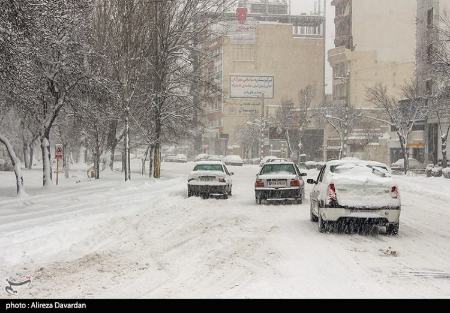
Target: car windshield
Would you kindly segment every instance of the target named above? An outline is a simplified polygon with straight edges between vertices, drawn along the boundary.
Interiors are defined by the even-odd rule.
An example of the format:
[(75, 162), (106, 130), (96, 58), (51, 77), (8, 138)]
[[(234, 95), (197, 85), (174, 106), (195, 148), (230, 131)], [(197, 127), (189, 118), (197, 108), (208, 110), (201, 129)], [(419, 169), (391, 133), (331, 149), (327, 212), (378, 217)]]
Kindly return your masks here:
[(336, 174), (356, 175), (359, 174), (369, 174), (371, 173), (378, 176), (383, 177), (389, 177), (391, 176), (386, 166), (368, 164), (370, 165), (358, 164), (349, 163), (347, 164), (334, 165), (330, 166), (330, 172)]
[(295, 175), (296, 174), (294, 166), (291, 164), (266, 164), (261, 171), (261, 175), (271, 174), (280, 173), (286, 173)]
[(194, 171), (216, 171), (223, 172), (223, 168), (222, 165), (218, 164), (202, 164), (195, 166)]

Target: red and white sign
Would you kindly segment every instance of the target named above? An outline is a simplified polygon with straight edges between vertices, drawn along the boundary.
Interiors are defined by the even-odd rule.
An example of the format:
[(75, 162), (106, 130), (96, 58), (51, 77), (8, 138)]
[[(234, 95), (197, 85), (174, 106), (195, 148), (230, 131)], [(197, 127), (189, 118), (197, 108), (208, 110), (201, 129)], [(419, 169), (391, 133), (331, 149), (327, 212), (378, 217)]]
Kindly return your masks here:
[(63, 157), (64, 152), (63, 151), (63, 145), (61, 144), (56, 144), (55, 147), (55, 158), (60, 159), (64, 158)]
[(247, 19), (248, 10), (247, 8), (239, 7), (236, 11), (236, 17), (240, 24), (245, 24), (245, 23)]

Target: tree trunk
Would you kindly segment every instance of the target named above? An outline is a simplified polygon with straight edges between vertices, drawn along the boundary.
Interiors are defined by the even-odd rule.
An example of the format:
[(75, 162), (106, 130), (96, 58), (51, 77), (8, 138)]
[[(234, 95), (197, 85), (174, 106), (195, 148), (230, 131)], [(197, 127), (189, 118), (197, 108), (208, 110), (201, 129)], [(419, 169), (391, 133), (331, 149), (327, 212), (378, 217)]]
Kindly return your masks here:
[(125, 122), (125, 135), (124, 139), (125, 157), (125, 181), (129, 181), (131, 179), (130, 168), (130, 153), (129, 148), (130, 150), (129, 137), (129, 108), (127, 105), (126, 109)]
[(160, 144), (158, 141), (155, 145), (154, 154), (154, 173), (153, 177), (159, 179), (161, 176), (161, 149)]
[(110, 155), (109, 166), (112, 172), (113, 170), (114, 172), (114, 164), (115, 158), (114, 160), (115, 156), (114, 158), (115, 153), (116, 145), (112, 146), (111, 146), (110, 150), (111, 154)]
[(399, 137), (401, 148), (403, 154), (404, 162), (404, 173), (405, 175), (408, 173), (409, 169), (409, 153), (407, 147), (407, 138), (404, 137), (400, 135), (398, 135)]
[(149, 178), (153, 177), (152, 176), (153, 165), (154, 155), (154, 147), (152, 144), (150, 148), (149, 159)]
[(32, 169), (33, 165), (34, 157), (34, 145), (32, 142), (29, 146), (29, 160), (28, 169)]
[(447, 132), (441, 136), (441, 141), (442, 159), (442, 166), (443, 168), (447, 168), (448, 167), (447, 148), (448, 137), (450, 132), (450, 124), (447, 129)]
[(24, 162), (25, 168), (29, 168), (28, 153), (28, 145), (27, 143), (23, 143), (22, 149)]
[(49, 151), (50, 145), (48, 140), (46, 137), (42, 137), (41, 140), (42, 159), (43, 165), (43, 186), (47, 188), (51, 187), (52, 181), (52, 177), (51, 173), (52, 169), (50, 159), (50, 155)]
[(14, 172), (16, 177), (16, 191), (18, 196), (25, 196), (26, 192), (24, 186), (24, 181), (21, 169), (21, 165), (20, 161), (17, 157), (11, 144), (7, 138), (1, 135), (0, 136), (0, 142), (6, 147), (9, 157), (14, 168)]

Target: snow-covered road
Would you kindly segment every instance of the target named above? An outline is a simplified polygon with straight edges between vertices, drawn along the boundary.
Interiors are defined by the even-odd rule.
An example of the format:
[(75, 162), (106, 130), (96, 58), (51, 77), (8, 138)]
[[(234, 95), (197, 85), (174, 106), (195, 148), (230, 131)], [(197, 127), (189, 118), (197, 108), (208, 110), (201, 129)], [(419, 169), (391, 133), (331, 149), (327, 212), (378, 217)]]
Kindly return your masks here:
[[(70, 181), (46, 193), (32, 186), (28, 188), (31, 197), (19, 201), (11, 197), (14, 182), (9, 173), (0, 173), (0, 285), (9, 277), (33, 276), (32, 286), (18, 289), (18, 297), (87, 298), (160, 298), (223, 298), (276, 298), (405, 297), (450, 298), (450, 181), (442, 178), (399, 177), (403, 206), (399, 237), (391, 237), (381, 234), (319, 234), (316, 224), (309, 222), (309, 201), (302, 205), (277, 205), (257, 206), (254, 201), (253, 184), (258, 167), (248, 166), (232, 168), (235, 173), (232, 199), (225, 200), (186, 198), (186, 177), (193, 164), (164, 164), (165, 178), (158, 183), (139, 178), (130, 183), (122, 183), (118, 174), (111, 173), (102, 181)], [(25, 172), (25, 178), (37, 178), (40, 172)], [(9, 297), (1, 285), (0, 298)]]

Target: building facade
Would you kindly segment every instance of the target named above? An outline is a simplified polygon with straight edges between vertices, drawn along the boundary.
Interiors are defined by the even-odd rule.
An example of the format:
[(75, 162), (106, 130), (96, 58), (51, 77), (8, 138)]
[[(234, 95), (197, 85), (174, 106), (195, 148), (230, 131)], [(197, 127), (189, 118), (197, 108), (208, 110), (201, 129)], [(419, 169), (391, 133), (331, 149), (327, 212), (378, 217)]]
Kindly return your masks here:
[[(450, 86), (450, 81), (445, 79), (434, 70), (436, 65), (433, 56), (433, 50), (438, 43), (449, 39), (445, 38), (450, 30), (450, 24), (448, 19), (450, 14), (450, 0), (417, 0), (417, 57), (416, 61), (417, 65), (417, 82), (418, 96), (425, 98), (433, 97), (440, 89)], [(442, 149), (440, 137), (443, 135), (439, 126), (437, 116), (430, 111), (426, 122), (423, 125), (423, 130), (426, 134), (425, 137), (426, 145), (424, 157), (426, 163), (438, 164), (442, 157)], [(440, 116), (443, 118), (442, 129), (445, 133), (449, 125), (450, 121), (450, 116)], [(446, 106), (450, 106), (450, 99), (441, 99), (441, 105)], [(450, 153), (450, 148), (447, 146), (447, 153)], [(443, 32), (438, 31), (443, 29)]]
[[(390, 95), (402, 99), (402, 88), (406, 83), (414, 81), (415, 73), (416, 27), (416, 2), (409, 0), (354, 0), (334, 0), (332, 3), (335, 8), (335, 48), (328, 51), (328, 60), (333, 69), (333, 101), (340, 105), (348, 105), (356, 109), (365, 110), (372, 115), (377, 112), (377, 108), (367, 101), (367, 89), (375, 86), (380, 83), (386, 86)], [(394, 161), (390, 157), (389, 149), (396, 149), (399, 144), (385, 125), (370, 125), (374, 123), (361, 121), (355, 128), (354, 134), (350, 134), (348, 138), (358, 138), (363, 140), (350, 141), (345, 155), (372, 159), (388, 163)], [(360, 129), (366, 129), (369, 124), (371, 136), (362, 137)], [(336, 153), (333, 149), (324, 148), (330, 152), (326, 159), (333, 158)], [(331, 130), (330, 137), (325, 140), (333, 142), (337, 140)], [(378, 138), (372, 134), (379, 134)], [(386, 145), (390, 145), (386, 151)], [(331, 142), (330, 147), (334, 146)]]
[[(320, 105), (324, 92), (324, 66), (325, 52), (324, 27), (325, 17), (318, 15), (290, 16), (287, 1), (240, 1), (238, 11), (230, 15), (224, 27), (224, 35), (210, 43), (208, 58), (210, 76), (220, 88), (221, 92), (203, 104), (204, 112), (203, 123), (205, 127), (203, 138), (203, 152), (222, 155), (231, 154), (243, 154), (243, 144), (239, 139), (239, 131), (247, 125), (258, 125), (262, 130), (260, 143), (263, 147), (257, 147), (244, 157), (258, 157), (262, 154), (287, 156), (287, 143), (278, 136), (269, 122), (276, 115), (283, 102), (290, 101), (299, 107), (299, 92), (309, 86), (315, 91), (312, 101), (313, 105)], [(286, 124), (287, 128), (296, 126)]]

